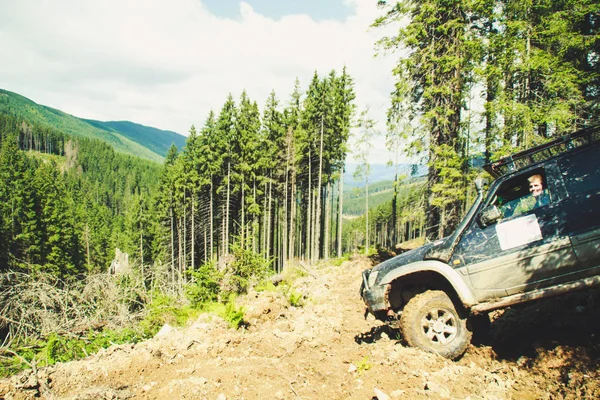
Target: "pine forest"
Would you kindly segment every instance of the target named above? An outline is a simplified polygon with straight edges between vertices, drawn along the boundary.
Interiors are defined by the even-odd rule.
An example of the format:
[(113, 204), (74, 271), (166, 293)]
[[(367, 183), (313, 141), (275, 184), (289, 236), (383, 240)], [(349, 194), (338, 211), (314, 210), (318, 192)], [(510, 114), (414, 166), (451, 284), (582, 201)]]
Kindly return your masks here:
[[(291, 95), (281, 99), (273, 91), (264, 104), (257, 104), (242, 87), (237, 94), (223, 93), (223, 105), (192, 124), (184, 148), (171, 145), (162, 163), (128, 154), (99, 138), (78, 136), (37, 120), (31, 114), (8, 110), (0, 112), (0, 337), (0, 363), (12, 373), (35, 359), (50, 363), (62, 360), (53, 353), (58, 347), (75, 358), (82, 352), (68, 345), (75, 321), (110, 321), (111, 342), (139, 340), (158, 331), (168, 314), (175, 320), (212, 302), (227, 305), (226, 316), (236, 325), (242, 320), (231, 299), (265, 276), (282, 273), (291, 265), (309, 265), (362, 252), (394, 251), (407, 240), (434, 240), (451, 234), (474, 197), (473, 179), (482, 175), (482, 164), (596, 123), (600, 112), (600, 4), (591, 0), (558, 0), (379, 1), (380, 15), (370, 28), (381, 33), (376, 56), (391, 57), (396, 61), (386, 121), (373, 121), (369, 108), (358, 111), (352, 65), (325, 73), (316, 70), (309, 83), (290, 82)], [(383, 141), (396, 158), (390, 162), (396, 179), (386, 184), (370, 181), (369, 151), (375, 141)], [(124, 255), (130, 272), (110, 284), (101, 277), (120, 266), (114, 252)], [(344, 188), (344, 172), (352, 172), (361, 189)], [(101, 329), (91, 330), (84, 342), (98, 346)], [(37, 288), (48, 296), (25, 297), (19, 288)], [(134, 320), (146, 323), (142, 332), (121, 330)], [(107, 287), (115, 289), (111, 307), (101, 302)], [(401, 171), (399, 160), (411, 160), (412, 171)], [(356, 171), (345, 171), (352, 157), (358, 164)], [(125, 309), (132, 317), (114, 319)], [(49, 286), (56, 290), (56, 298), (50, 299)], [(356, 148), (348, 148), (352, 134)]]

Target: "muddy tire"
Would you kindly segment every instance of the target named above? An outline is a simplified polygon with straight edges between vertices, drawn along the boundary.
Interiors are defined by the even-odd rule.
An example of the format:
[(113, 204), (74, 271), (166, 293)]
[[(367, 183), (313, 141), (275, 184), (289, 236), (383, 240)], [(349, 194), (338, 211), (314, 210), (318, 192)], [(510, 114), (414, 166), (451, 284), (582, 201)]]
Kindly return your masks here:
[(409, 345), (430, 352), (436, 353), (450, 359), (455, 359), (464, 354), (470, 342), (472, 334), (468, 328), (466, 315), (459, 313), (448, 295), (442, 291), (427, 291), (413, 297), (405, 306), (400, 319), (400, 328), (404, 338)]

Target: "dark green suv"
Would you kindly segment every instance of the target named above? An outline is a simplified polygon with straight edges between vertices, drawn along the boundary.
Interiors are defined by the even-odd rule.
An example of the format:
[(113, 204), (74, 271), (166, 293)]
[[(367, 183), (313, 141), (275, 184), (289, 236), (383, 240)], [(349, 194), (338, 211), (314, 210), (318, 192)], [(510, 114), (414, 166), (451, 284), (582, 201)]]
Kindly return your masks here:
[(538, 299), (567, 293), (600, 284), (600, 126), (588, 128), (505, 158), (484, 167), (495, 179), (485, 192), (483, 179), (477, 179), (478, 197), (457, 229), (451, 236), (394, 257), (364, 272), (360, 292), (369, 312), (379, 319), (397, 321), (407, 344), (454, 359), (464, 354), (471, 339), (473, 321), (493, 310)]

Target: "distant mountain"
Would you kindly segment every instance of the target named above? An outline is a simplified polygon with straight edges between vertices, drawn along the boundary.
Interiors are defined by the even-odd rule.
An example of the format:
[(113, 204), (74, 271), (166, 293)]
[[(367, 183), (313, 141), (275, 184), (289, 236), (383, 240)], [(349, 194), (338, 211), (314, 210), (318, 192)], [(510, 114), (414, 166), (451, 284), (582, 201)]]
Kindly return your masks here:
[(181, 150), (185, 144), (186, 137), (171, 131), (166, 131), (125, 121), (103, 122), (99, 121), (82, 119), (53, 108), (38, 104), (25, 97), (12, 92), (0, 89), (0, 113), (9, 114), (38, 125), (48, 126), (65, 133), (74, 136), (99, 139), (109, 143), (116, 151), (162, 163), (169, 147), (173, 143)]
[[(389, 181), (393, 182), (395, 177), (395, 167), (384, 164), (371, 164), (370, 169), (369, 182), (372, 183), (384, 181)], [(346, 166), (346, 171), (344, 174), (344, 185), (347, 187), (364, 187), (364, 180), (356, 180), (353, 175), (356, 170), (358, 164), (352, 163), (348, 163)], [(405, 175), (410, 178), (413, 164), (403, 163), (399, 165), (399, 173)], [(417, 167), (415, 177), (422, 176), (427, 174), (427, 166), (418, 165)]]
[(93, 120), (83, 120), (96, 127), (107, 131), (119, 133), (128, 138), (146, 147), (152, 151), (164, 157), (167, 153), (168, 149), (173, 143), (181, 150), (185, 145), (187, 137), (172, 131), (168, 131), (142, 125), (127, 121), (113, 121), (105, 122)]

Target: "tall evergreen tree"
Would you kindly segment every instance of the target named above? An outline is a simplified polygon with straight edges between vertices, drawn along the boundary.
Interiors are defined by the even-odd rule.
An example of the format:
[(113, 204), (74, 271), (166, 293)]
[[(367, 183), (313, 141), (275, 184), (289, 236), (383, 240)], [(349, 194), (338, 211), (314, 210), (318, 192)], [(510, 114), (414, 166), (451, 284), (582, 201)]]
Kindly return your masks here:
[[(432, 238), (443, 236), (453, 230), (459, 219), (464, 198), (456, 198), (445, 192), (446, 184), (454, 185), (463, 183), (454, 179), (456, 173), (454, 160), (463, 156), (464, 143), (461, 134), (461, 113), (464, 101), (468, 94), (469, 83), (472, 75), (472, 65), (470, 61), (472, 46), (468, 31), (471, 2), (450, 2), (434, 0), (392, 2), (389, 6), (386, 1), (378, 1), (386, 11), (385, 15), (375, 21), (374, 26), (381, 26), (408, 17), (411, 21), (397, 30), (397, 34), (380, 40), (380, 45), (387, 49), (406, 47), (410, 55), (399, 60), (394, 72), (399, 82), (410, 90), (411, 100), (417, 105), (415, 111), (419, 113), (423, 129), (423, 142), (428, 144), (427, 156), (429, 168), (428, 175), (428, 236)], [(398, 102), (399, 98), (393, 98), (392, 102)], [(461, 164), (458, 173), (463, 170)]]

